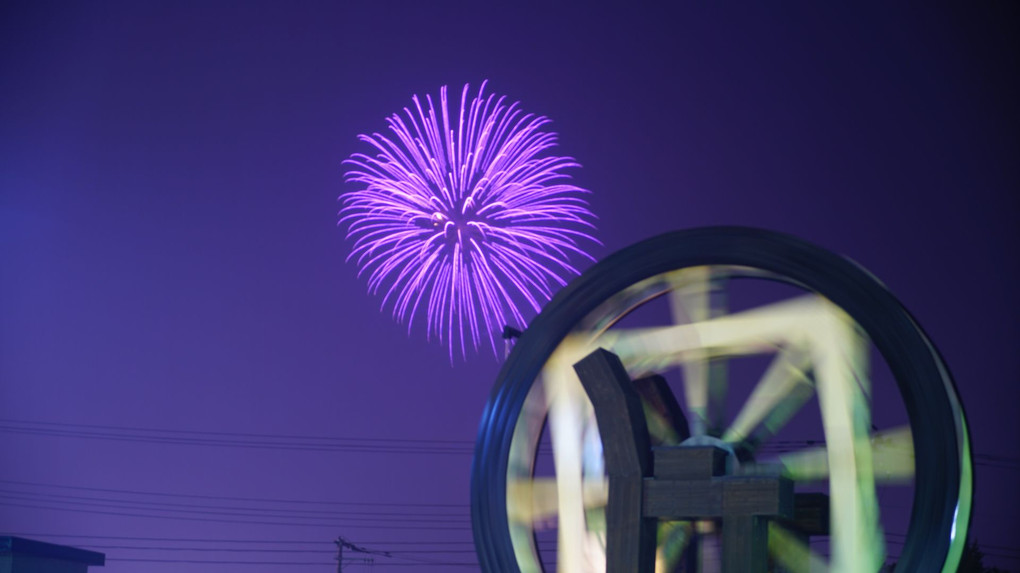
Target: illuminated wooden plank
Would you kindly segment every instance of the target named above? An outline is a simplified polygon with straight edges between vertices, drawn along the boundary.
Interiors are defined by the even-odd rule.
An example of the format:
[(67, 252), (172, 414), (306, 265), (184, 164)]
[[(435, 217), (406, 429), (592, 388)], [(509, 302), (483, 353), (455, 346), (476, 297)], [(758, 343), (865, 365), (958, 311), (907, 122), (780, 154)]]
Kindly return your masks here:
[(911, 481), (915, 474), (915, 459), (911, 429), (908, 425), (875, 433), (871, 438), (872, 456), (875, 480), (884, 483), (902, 483)]
[[(723, 422), (727, 382), (725, 363), (719, 360), (709, 360), (709, 353), (696, 350), (690, 353), (682, 364), (685, 397), (691, 436), (705, 435), (709, 429), (721, 426)], [(725, 298), (722, 294), (718, 279), (713, 280), (711, 267), (698, 267), (687, 270), (682, 276), (671, 277), (678, 281), (669, 294), (670, 309), (674, 325), (700, 323), (725, 314)]]
[[(544, 477), (529, 479), (517, 479), (507, 482), (507, 498), (513, 500), (512, 505), (508, 504), (508, 512), (510, 519), (520, 523), (538, 524), (557, 517), (559, 509), (556, 477)], [(582, 486), (582, 499), (585, 510), (604, 508), (608, 499), (608, 482), (604, 478), (596, 480), (586, 479)]]
[[(738, 443), (749, 437), (758, 425), (768, 420), (768, 432), (771, 436), (797, 411), (811, 393), (798, 393), (794, 391), (798, 386), (805, 385), (811, 388), (812, 382), (803, 370), (807, 367), (809, 355), (801, 349), (784, 348), (774, 358), (763, 376), (750, 395), (731, 425), (722, 436), (723, 440), (732, 443)], [(795, 398), (796, 402), (790, 403), (791, 396)], [(769, 416), (777, 412), (782, 416)]]
[(557, 571), (564, 573), (581, 573), (588, 570), (588, 560), (585, 555), (586, 531), (583, 497), (583, 425), (588, 416), (587, 411), (590, 407), (583, 388), (570, 366), (561, 360), (573, 354), (572, 348), (562, 346), (548, 361), (542, 376), (549, 405), (548, 426), (553, 449), (554, 466), (556, 477), (558, 542), (557, 557)]
[[(691, 435), (698, 436), (706, 434), (708, 422), (709, 382), (708, 362), (704, 354), (696, 350), (689, 353), (685, 362), (681, 365), (683, 373), (684, 393)], [(709, 280), (710, 272), (706, 266), (688, 270), (684, 276), (692, 279), (687, 284), (674, 288), (669, 294), (670, 309), (674, 325), (692, 324), (705, 321), (711, 317), (709, 302), (710, 292)], [(692, 341), (696, 347), (702, 347), (700, 341)], [(687, 330), (691, 336), (696, 335), (696, 330)]]
[(807, 543), (796, 535), (775, 522), (770, 522), (768, 526), (768, 550), (770, 555), (786, 570), (792, 573), (813, 573), (829, 571), (829, 566), (826, 559), (810, 548)]
[(616, 353), (631, 372), (660, 371), (692, 361), (718, 355), (742, 355), (770, 352), (787, 343), (798, 342), (809, 335), (808, 328), (812, 319), (825, 305), (823, 300), (813, 295), (808, 295), (697, 323), (651, 328), (615, 329), (603, 333), (593, 344)]
[[(526, 397), (519, 417), (515, 426), (508, 459), (507, 484), (518, 483), (524, 480), (530, 481), (534, 471), (535, 455), (547, 414), (548, 406), (543, 383), (538, 379)], [(509, 533), (516, 561), (522, 573), (541, 573), (543, 568), (535, 541), (534, 533), (536, 525), (532, 517), (533, 512), (531, 496), (526, 497), (509, 492), (506, 498)]]
[[(915, 469), (912, 437), (909, 427), (900, 427), (876, 433), (869, 439), (875, 481), (894, 483), (908, 481), (913, 478)], [(798, 482), (823, 481), (829, 479), (828, 452), (826, 447), (815, 447), (782, 454), (778, 458), (784, 474)], [(752, 472), (752, 466), (744, 467), (744, 471)]]
[(658, 533), (658, 545), (656, 553), (655, 573), (670, 573), (676, 570), (677, 566), (685, 551), (690, 544), (693, 537), (693, 523), (686, 521), (664, 521), (659, 524)]
[(832, 569), (844, 573), (872, 573), (880, 567), (884, 558), (884, 546), (877, 519), (877, 505), (871, 459), (871, 450), (867, 435), (870, 424), (869, 411), (853, 365), (846, 358), (860, 353), (847, 350), (862, 342), (854, 333), (850, 322), (833, 306), (832, 311), (818, 316), (813, 322), (811, 344), (818, 396), (827, 445), (830, 491), (837, 494), (830, 496)]

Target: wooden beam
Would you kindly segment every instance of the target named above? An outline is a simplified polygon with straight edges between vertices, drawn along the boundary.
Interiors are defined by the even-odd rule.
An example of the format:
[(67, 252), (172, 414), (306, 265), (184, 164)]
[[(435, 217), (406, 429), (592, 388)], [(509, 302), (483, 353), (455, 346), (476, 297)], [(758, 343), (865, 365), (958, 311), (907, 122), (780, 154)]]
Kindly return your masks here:
[(603, 444), (606, 471), (609, 482), (609, 496), (606, 510), (607, 532), (607, 573), (654, 573), (657, 520), (642, 514), (643, 479), (650, 475), (652, 465), (650, 443), (641, 400), (618, 357), (604, 349), (598, 349), (579, 362), (574, 367), (593, 405)]

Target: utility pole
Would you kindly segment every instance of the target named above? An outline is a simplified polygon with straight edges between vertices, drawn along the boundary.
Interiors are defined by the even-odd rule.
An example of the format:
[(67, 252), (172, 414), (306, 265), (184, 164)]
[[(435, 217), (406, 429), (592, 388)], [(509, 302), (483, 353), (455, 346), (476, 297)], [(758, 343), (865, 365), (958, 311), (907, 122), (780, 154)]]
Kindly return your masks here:
[(377, 555), (387, 557), (391, 557), (390, 552), (376, 551), (367, 549), (354, 544), (341, 536), (339, 536), (334, 542), (337, 547), (337, 573), (343, 573), (343, 567), (344, 563), (355, 563), (370, 564), (375, 561), (371, 558), (347, 558), (345, 562), (344, 553), (344, 549), (350, 550), (351, 552), (369, 555)]
[(337, 573), (342, 573), (343, 567), (343, 556), (344, 542), (342, 537), (338, 537), (338, 538), (335, 542), (338, 548), (337, 558)]

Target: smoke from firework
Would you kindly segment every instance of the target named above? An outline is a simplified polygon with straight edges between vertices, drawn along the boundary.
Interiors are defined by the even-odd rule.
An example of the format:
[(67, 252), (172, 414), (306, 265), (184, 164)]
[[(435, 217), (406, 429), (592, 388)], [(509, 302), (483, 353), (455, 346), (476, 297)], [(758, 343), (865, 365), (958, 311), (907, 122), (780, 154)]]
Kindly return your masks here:
[(428, 95), (424, 104), (414, 95), (414, 107), (387, 119), (391, 134), (359, 135), (359, 139), (375, 147), (374, 155), (355, 153), (347, 162), (346, 180), (361, 187), (342, 196), (341, 220), (355, 244), (347, 260), (356, 260), (360, 274), (367, 273), (370, 293), (383, 293), (382, 307), (392, 306), (393, 316), (411, 326), (417, 316), (424, 315), (428, 338), (437, 337), (449, 345), (451, 360), (456, 346), (465, 357), (469, 345), (476, 350), (482, 337), (487, 337), (495, 353), (497, 332), (506, 324), (524, 325), (526, 308), (537, 312), (556, 286), (565, 285), (564, 276), (578, 273), (568, 260), (575, 254), (590, 258), (580, 244), (594, 239), (590, 234), (594, 217), (581, 196), (588, 191), (567, 183), (563, 169), (580, 166), (569, 157), (542, 156), (556, 144), (556, 134), (541, 130), (550, 120), (520, 111), (517, 102), (508, 104), (505, 97), (484, 94), (485, 82), (469, 102), (467, 84), (463, 89), (457, 117), (450, 116), (445, 85), (440, 91), (438, 107)]

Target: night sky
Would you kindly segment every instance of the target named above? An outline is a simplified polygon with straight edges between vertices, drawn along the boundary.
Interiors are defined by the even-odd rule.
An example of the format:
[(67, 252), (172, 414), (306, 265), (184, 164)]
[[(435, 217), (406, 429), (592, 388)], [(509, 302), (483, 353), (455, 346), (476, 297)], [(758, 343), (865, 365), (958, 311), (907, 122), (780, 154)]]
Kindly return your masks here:
[(973, 535), (985, 548), (987, 564), (1019, 569), (1020, 310), (1017, 303), (1020, 173), (1017, 4), (998, 2), (924, 11), (859, 5), (670, 3), (670, 8), (422, 2), (4, 2), (0, 18), (0, 532), (105, 551), (108, 573), (135, 571), (332, 571), (336, 536), (393, 556), (376, 556), (373, 571), (444, 571), (475, 563), (468, 516), (471, 449), (500, 362), (484, 352), (451, 362), (446, 347), (391, 320), (345, 258), (351, 245), (336, 224), (344, 158), (369, 149), (355, 135), (385, 129), (384, 118), (410, 103), (410, 96), (489, 79), (489, 88), (554, 121), (561, 152), (584, 165), (573, 173), (598, 217), (596, 258), (663, 231), (719, 224), (747, 225), (788, 232), (853, 258), (877, 275), (917, 317), (953, 371), (968, 415), (977, 461)]

